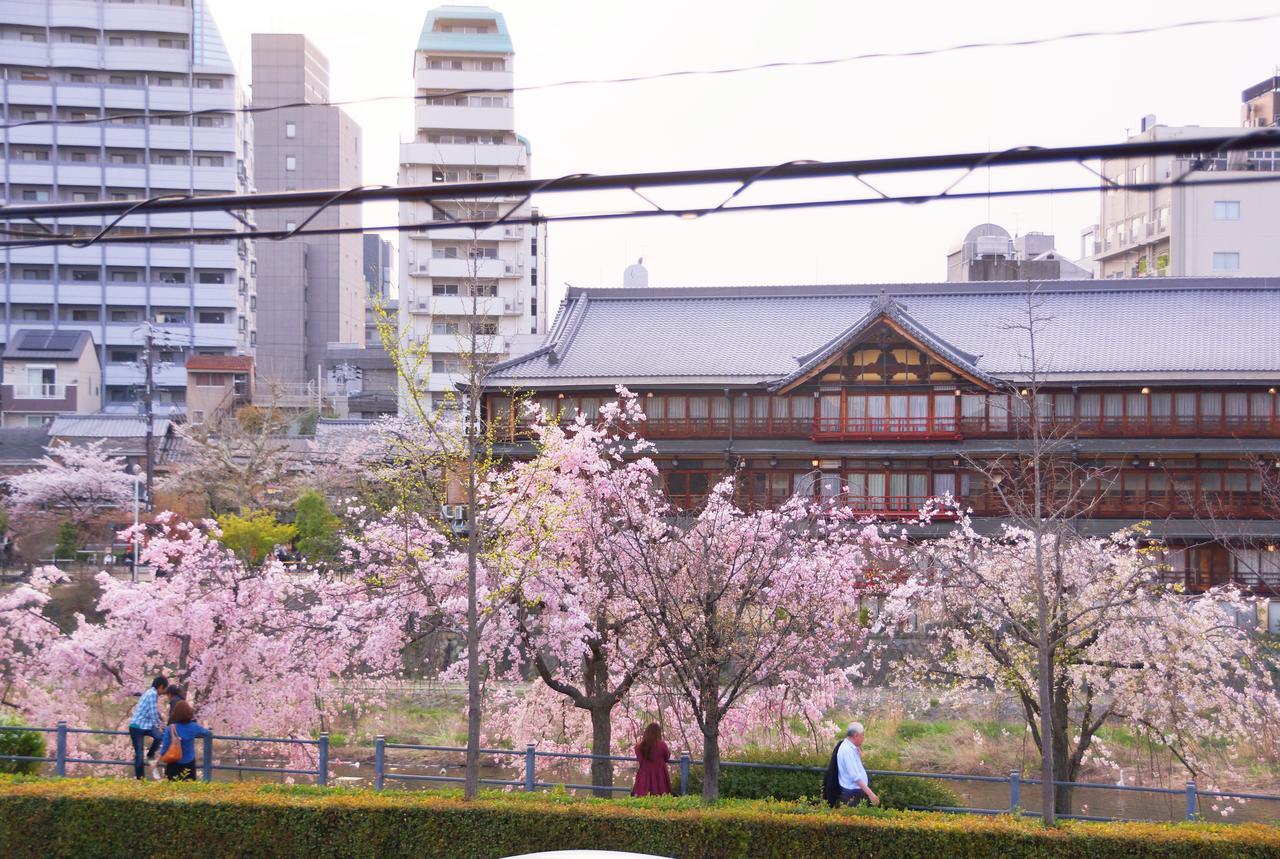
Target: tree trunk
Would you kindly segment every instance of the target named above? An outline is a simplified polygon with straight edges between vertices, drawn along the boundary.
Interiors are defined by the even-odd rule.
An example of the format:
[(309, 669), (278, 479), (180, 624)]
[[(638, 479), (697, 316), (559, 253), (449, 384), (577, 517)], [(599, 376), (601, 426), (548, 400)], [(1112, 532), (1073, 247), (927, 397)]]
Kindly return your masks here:
[(719, 725), (719, 718), (712, 712), (707, 714), (703, 735), (704, 744), (703, 755), (702, 796), (704, 803), (709, 803), (719, 799), (720, 752), (718, 743)]
[(471, 369), (472, 381), (467, 407), (467, 490), (468, 525), (467, 548), (467, 613), (468, 689), (467, 700), (468, 720), (464, 781), (464, 799), (477, 798), (479, 786), (479, 759), (481, 720), (478, 597), (478, 578), (479, 528), (476, 499), (477, 479), (477, 462), (474, 433), (477, 417), (475, 370)]
[[(1041, 778), (1042, 815), (1045, 825), (1053, 825), (1055, 821), (1056, 768), (1055, 763), (1057, 741), (1053, 698), (1052, 671), (1052, 655), (1050, 651), (1048, 624), (1048, 606), (1042, 589), (1038, 601), (1039, 628), (1038, 633), (1038, 697), (1040, 713), (1040, 728), (1042, 761)], [(1036, 552), (1038, 567), (1041, 548), (1037, 542)]]
[(608, 788), (612, 787), (614, 778), (613, 762), (606, 757), (611, 754), (611, 706), (597, 704), (590, 709), (592, 728), (592, 754), (598, 757), (591, 762), (591, 785), (597, 789), (592, 794), (598, 797), (607, 798), (613, 794)]
[[(1071, 730), (1068, 718), (1068, 700), (1065, 690), (1059, 689), (1054, 697), (1054, 734), (1052, 740), (1055, 781), (1070, 782), (1075, 781), (1076, 769), (1069, 747), (1070, 741), (1069, 734)], [(1060, 814), (1073, 814), (1073, 792), (1071, 786), (1055, 786), (1055, 813)]]

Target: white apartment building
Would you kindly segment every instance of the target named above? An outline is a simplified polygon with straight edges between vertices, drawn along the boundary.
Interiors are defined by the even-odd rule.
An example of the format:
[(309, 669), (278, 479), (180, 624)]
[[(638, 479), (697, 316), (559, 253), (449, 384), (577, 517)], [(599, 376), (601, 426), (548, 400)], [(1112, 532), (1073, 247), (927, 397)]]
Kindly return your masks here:
[[(0, 0), (0, 108), (8, 128), (0, 145), (0, 200), (13, 203), (136, 200), (170, 192), (203, 195), (250, 191), (252, 169), (249, 120), (232, 115), (183, 116), (168, 113), (235, 108), (241, 103), (234, 69), (205, 0)], [(22, 329), (55, 329), (90, 333), (102, 366), (102, 399), (104, 411), (135, 411), (143, 380), (143, 324), (158, 326), (157, 411), (180, 414), (185, 410), (186, 358), (192, 354), (250, 354), (256, 341), (253, 246), (244, 240), (207, 242), (43, 247), (0, 251), (0, 286), (3, 290), (2, 339), (7, 343)], [(122, 221), (118, 232), (138, 234), (183, 233), (193, 229), (236, 229), (237, 221), (223, 212), (137, 214)], [(46, 222), (56, 232), (94, 235), (109, 219), (94, 215)]]
[[(1280, 150), (1261, 148), (1219, 153), (1205, 152), (1194, 157), (1164, 156), (1105, 160), (1100, 170), (1108, 182), (1101, 193), (1099, 223), (1085, 232), (1085, 254), (1093, 257), (1098, 278), (1157, 276), (1270, 276), (1280, 274), (1280, 186), (1275, 183), (1208, 185), (1214, 179), (1243, 178), (1280, 170)], [(1246, 125), (1272, 125), (1277, 121), (1275, 92), (1280, 91), (1280, 78), (1272, 78), (1244, 91), (1242, 111)], [(1138, 134), (1128, 137), (1130, 141), (1188, 139), (1239, 134), (1245, 130), (1237, 127), (1166, 126), (1147, 115)], [(1126, 185), (1182, 180), (1176, 186), (1152, 190), (1127, 190)]]
[[(401, 336), (428, 344), (431, 367), (427, 385), (435, 402), (445, 402), (460, 378), (461, 356), (470, 352), (471, 326), (478, 326), (487, 360), (496, 361), (526, 353), (541, 343), (550, 309), (547, 305), (545, 227), (505, 224), (485, 229), (459, 228), (401, 232), (399, 294)], [(487, 91), (509, 89), (513, 83), (514, 50), (502, 15), (486, 7), (444, 6), (428, 12), (415, 53), (415, 133), (412, 141), (401, 144), (400, 184), (474, 182), (529, 178), (530, 144), (516, 134), (511, 93)], [(400, 224), (441, 223), (451, 220), (498, 217), (519, 202), (519, 197), (494, 196), (441, 203), (403, 202), (400, 208)], [(517, 212), (525, 217), (532, 211), (526, 202)]]

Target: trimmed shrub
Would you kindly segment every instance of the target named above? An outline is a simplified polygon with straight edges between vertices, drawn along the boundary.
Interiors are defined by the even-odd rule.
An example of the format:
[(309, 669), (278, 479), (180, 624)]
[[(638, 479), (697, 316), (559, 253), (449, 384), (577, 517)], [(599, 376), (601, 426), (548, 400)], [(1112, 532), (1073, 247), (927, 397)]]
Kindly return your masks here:
[[(31, 731), (16, 732), (5, 730), (0, 732), (0, 755), (12, 755), (34, 757), (46, 757), (46, 745), (44, 736), (41, 732)], [(29, 774), (37, 772), (41, 764), (37, 762), (29, 762), (0, 760), (0, 773), (17, 774)], [(25, 726), (24, 722), (5, 713), (0, 713), (0, 726)]]
[[(791, 801), (821, 797), (823, 774), (829, 761), (829, 755), (816, 755), (787, 751), (756, 750), (735, 756), (735, 760), (752, 763), (800, 766), (820, 768), (821, 772), (793, 771), (751, 767), (722, 766), (720, 774), (720, 795), (726, 799), (739, 799)], [(883, 808), (898, 809), (927, 806), (954, 807), (961, 805), (958, 797), (942, 783), (936, 780), (901, 776), (872, 776), (872, 788), (880, 798)], [(692, 767), (690, 774), (689, 793), (695, 795), (701, 792), (701, 767)]]
[(215, 784), (56, 779), (0, 776), (0, 854), (9, 859), (33, 857), (135, 857), (140, 855), (308, 857), (367, 857), (379, 859), (454, 857), (485, 859), (551, 850), (597, 848), (679, 857), (713, 857), (875, 856), (884, 859), (939, 859), (943, 857), (1088, 857), (1096, 859), (1143, 856), (1250, 859), (1276, 856), (1280, 848), (1280, 829), (1256, 824), (1094, 824), (1069, 822), (1048, 830), (1032, 820), (914, 812), (831, 810), (789, 803), (729, 801), (702, 808), (695, 799), (595, 800), (558, 795), (488, 793), (468, 804), (455, 794), (302, 787), (241, 783)]

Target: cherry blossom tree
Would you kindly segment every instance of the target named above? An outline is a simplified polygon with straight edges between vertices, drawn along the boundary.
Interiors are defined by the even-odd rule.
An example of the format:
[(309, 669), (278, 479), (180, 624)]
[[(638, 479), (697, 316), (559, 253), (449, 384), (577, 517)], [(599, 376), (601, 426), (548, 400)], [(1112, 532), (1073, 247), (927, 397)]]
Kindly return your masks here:
[(59, 445), (45, 448), (47, 454), (36, 462), (36, 468), (8, 479), (11, 505), (16, 512), (29, 515), (44, 510), (81, 520), (102, 509), (123, 507), (133, 500), (134, 479), (127, 473), (125, 459), (107, 453), (100, 441), (82, 445)]
[[(992, 536), (982, 536), (963, 515), (949, 536), (920, 545), (916, 560), (890, 592), (882, 620), (885, 632), (912, 611), (937, 621), (925, 626), (926, 648), (896, 675), (961, 688), (994, 688), (1012, 694), (1018, 701), (1037, 749), (1053, 748), (1053, 779), (1073, 783), (1104, 724), (1119, 723), (1171, 751), (1192, 777), (1203, 774), (1213, 746), (1259, 735), (1263, 726), (1280, 719), (1280, 706), (1256, 642), (1236, 618), (1252, 609), (1239, 593), (1223, 589), (1192, 598), (1163, 580), (1162, 550), (1136, 528), (1105, 537), (1088, 537), (1065, 527), (1032, 532), (1012, 525)], [(1040, 685), (1042, 638), (1052, 666), (1050, 736), (1042, 732)], [(1047, 574), (1047, 629), (1040, 635), (1040, 574)], [(1071, 813), (1071, 788), (1058, 787), (1055, 812)]]
[(287, 573), (275, 562), (249, 569), (212, 535), (167, 513), (157, 518), (164, 531), (149, 538), (142, 559), (158, 571), (155, 583), (130, 583), (99, 574), (98, 622), (79, 617), (75, 628), (60, 631), (42, 613), (57, 577), (42, 574), (0, 601), (0, 619), (12, 633), (0, 647), (0, 668), (6, 702), (39, 724), (70, 716), (66, 708), (100, 695), (118, 695), (144, 688), (149, 677), (162, 671), (186, 686), (203, 722), (224, 733), (301, 737), (323, 728), (341, 706), (369, 704), (356, 693), (344, 692), (338, 682), (359, 673), (363, 685), (398, 674), (408, 614), (415, 609), (369, 578)]
[[(530, 410), (538, 454), (532, 459), (494, 474), (485, 492), (486, 514), (494, 523), (496, 549), (491, 560), (501, 583), (487, 610), (495, 615), (483, 640), (492, 673), (516, 677), (527, 663), (548, 691), (564, 697), (563, 703), (588, 714), (592, 754), (608, 757), (613, 751), (613, 714), (641, 675), (652, 667), (653, 652), (645, 639), (641, 615), (614, 579), (603, 575), (604, 557), (617, 552), (619, 528), (638, 521), (656, 522), (666, 509), (655, 487), (657, 472), (635, 430), (645, 418), (634, 395), (619, 388), (620, 400), (602, 407), (598, 423), (588, 424), (582, 415), (568, 429), (546, 422), (539, 409)], [(555, 715), (556, 701), (535, 693), (508, 702), (550, 717), (513, 713), (514, 723), (525, 726), (525, 737), (543, 742), (577, 738), (572, 714)], [(604, 789), (613, 785), (613, 764), (604, 757), (591, 761), (592, 785)]]
[(838, 508), (818, 507), (796, 497), (777, 510), (746, 514), (732, 504), (734, 477), (722, 479), (691, 524), (666, 515), (636, 515), (629, 506), (619, 513), (613, 552), (600, 555), (601, 573), (635, 606), (659, 666), (655, 684), (684, 706), (701, 734), (704, 765), (703, 798), (717, 799), (722, 734), (737, 710), (753, 700), (802, 702), (813, 695), (831, 700), (835, 690), (848, 688), (855, 672), (846, 657), (860, 648), (864, 632), (859, 621), (860, 598), (870, 572), (888, 562), (893, 551), (876, 526), (856, 522)]

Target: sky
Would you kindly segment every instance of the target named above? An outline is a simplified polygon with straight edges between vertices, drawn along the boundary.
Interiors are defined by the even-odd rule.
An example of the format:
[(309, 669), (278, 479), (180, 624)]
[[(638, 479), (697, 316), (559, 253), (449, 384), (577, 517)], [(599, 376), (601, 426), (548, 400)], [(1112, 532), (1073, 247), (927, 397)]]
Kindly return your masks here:
[[(515, 95), (516, 130), (531, 141), (533, 177), (773, 164), (799, 159), (834, 160), (1123, 141), (1147, 113), (1170, 125), (1238, 126), (1241, 90), (1276, 73), (1280, 57), (1280, 18), (1143, 35), (1086, 39), (1044, 46), (969, 50), (948, 54), (654, 82), (569, 87)], [(494, 0), (515, 43), (515, 85), (907, 50), (1280, 11), (1277, 2), (1076, 2), (895, 3), (729, 0)], [(973, 225), (992, 220), (1014, 233), (1053, 232), (1064, 255), (1079, 257), (1081, 230), (1096, 221), (1096, 193), (1029, 198), (724, 215), (693, 221), (660, 219), (549, 225), (548, 258), (553, 303), (566, 286), (620, 286), (624, 267), (643, 256), (653, 286), (740, 285), (945, 280), (945, 256)], [(334, 100), (390, 95), (411, 96), (413, 52), (429, 3), (395, 0), (209, 0), (228, 49), (247, 80), (251, 32), (304, 32), (329, 59)], [(399, 142), (412, 137), (412, 104), (408, 98), (348, 108), (364, 130), (364, 183), (395, 183)], [(956, 189), (974, 191), (1033, 184), (1056, 188), (1096, 181), (1081, 166), (1058, 166), (972, 173)], [(742, 202), (871, 194), (849, 178), (753, 187), (738, 199)], [(601, 194), (548, 196), (535, 201), (546, 214), (648, 206), (628, 191)], [(930, 174), (876, 180), (888, 194), (940, 191), (960, 174)], [(703, 187), (650, 193), (662, 205), (715, 205), (733, 188)], [(365, 225), (395, 223), (395, 206), (365, 206)]]

